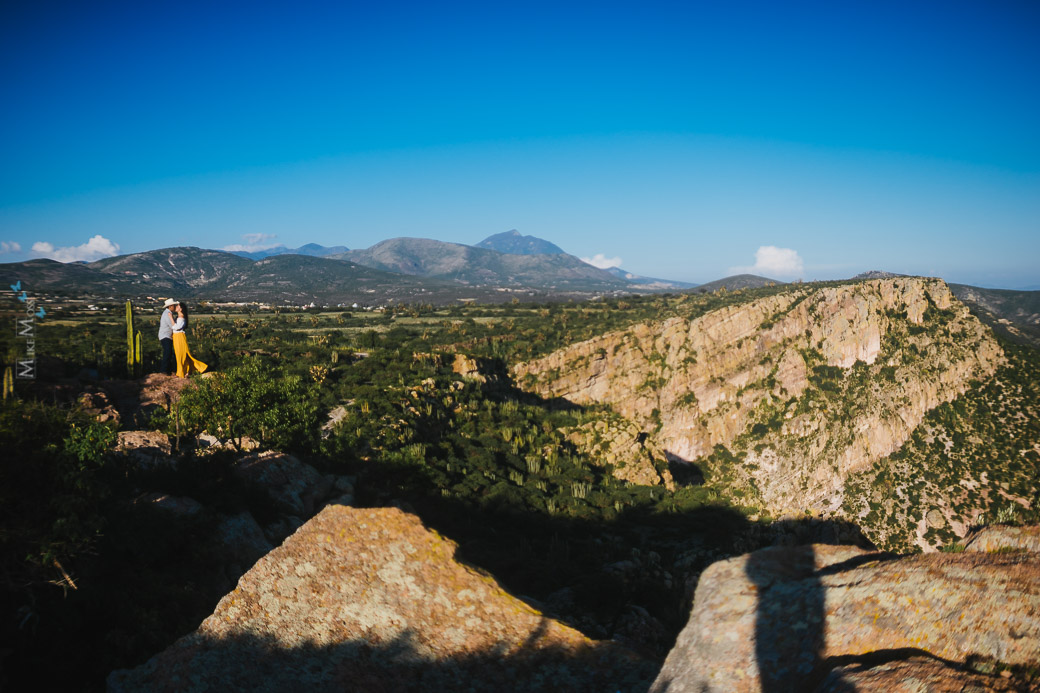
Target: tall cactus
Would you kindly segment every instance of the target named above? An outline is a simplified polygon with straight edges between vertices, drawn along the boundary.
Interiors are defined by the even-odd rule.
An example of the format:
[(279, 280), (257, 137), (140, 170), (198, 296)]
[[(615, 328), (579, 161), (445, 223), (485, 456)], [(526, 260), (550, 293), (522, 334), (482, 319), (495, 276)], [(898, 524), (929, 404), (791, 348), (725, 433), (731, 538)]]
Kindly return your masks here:
[(127, 350), (127, 368), (128, 376), (132, 378), (139, 373), (142, 360), (141, 356), (140, 333), (137, 331), (137, 338), (135, 344), (135, 335), (133, 327), (133, 309), (131, 301), (127, 299), (126, 308)]
[(3, 384), (3, 400), (6, 400), (14, 395), (14, 378), (12, 366), (7, 366), (4, 371)]
[(137, 331), (135, 338), (135, 359), (138, 372), (143, 371), (143, 363), (142, 344), (140, 331)]

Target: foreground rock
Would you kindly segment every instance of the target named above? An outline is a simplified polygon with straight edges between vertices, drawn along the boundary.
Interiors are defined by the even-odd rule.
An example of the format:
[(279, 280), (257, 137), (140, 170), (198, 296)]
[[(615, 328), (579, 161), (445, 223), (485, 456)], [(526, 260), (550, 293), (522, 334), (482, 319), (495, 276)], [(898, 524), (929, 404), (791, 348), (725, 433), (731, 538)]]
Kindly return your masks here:
[[(848, 547), (816, 545), (797, 547), (773, 547), (711, 565), (700, 578), (690, 619), (651, 690), (658, 693), (721, 691), (804, 691), (898, 690), (1035, 690), (1038, 682), (1025, 680), (1022, 671), (1040, 664), (1040, 555), (1034, 552), (935, 554), (899, 557)], [(914, 678), (920, 686), (903, 686)]]
[(260, 560), (196, 631), (137, 669), (113, 672), (109, 679), (109, 691), (430, 691), (434, 690), (583, 691), (644, 690), (656, 667), (613, 643), (596, 642), (545, 616), (503, 591), (492, 579), (454, 560), (455, 545), (423, 527), (418, 518), (396, 509), (358, 509), (329, 505), (278, 548)]
[(1027, 690), (1021, 681), (969, 671), (926, 657), (914, 657), (908, 660), (889, 662), (871, 666), (858, 664), (839, 667), (831, 672), (818, 690), (822, 693), (839, 693), (849, 691), (884, 691), (890, 693), (980, 693), (986, 691), (1015, 693)]
[(1013, 527), (1009, 526), (988, 526), (980, 529), (967, 537), (965, 550), (970, 552), (993, 553), (1013, 553), (1023, 551), (1040, 553), (1040, 526)]

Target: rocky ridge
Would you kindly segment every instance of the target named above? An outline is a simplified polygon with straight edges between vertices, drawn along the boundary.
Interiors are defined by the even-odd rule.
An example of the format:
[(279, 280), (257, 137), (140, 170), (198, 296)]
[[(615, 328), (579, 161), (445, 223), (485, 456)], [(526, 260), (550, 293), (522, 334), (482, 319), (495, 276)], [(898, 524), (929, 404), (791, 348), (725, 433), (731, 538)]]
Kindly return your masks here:
[(801, 284), (784, 293), (725, 308), (691, 319), (680, 317), (641, 324), (575, 344), (535, 361), (515, 365), (513, 375), (522, 386), (544, 397), (562, 397), (579, 404), (605, 403), (649, 433), (673, 460), (701, 462), (711, 473), (713, 482), (773, 514), (838, 511), (842, 503), (844, 478), (900, 447), (928, 410), (961, 394), (972, 380), (991, 375), (1004, 359), (1000, 346), (939, 279), (894, 278), (818, 288)]

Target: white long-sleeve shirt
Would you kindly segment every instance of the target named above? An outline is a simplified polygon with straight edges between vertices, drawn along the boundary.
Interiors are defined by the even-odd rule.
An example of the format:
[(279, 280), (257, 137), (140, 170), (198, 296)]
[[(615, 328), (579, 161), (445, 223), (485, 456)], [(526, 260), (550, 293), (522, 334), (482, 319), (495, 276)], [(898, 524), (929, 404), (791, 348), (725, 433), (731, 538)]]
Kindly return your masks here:
[(162, 312), (158, 334), (159, 340), (172, 338), (173, 325), (172, 312), (167, 308)]

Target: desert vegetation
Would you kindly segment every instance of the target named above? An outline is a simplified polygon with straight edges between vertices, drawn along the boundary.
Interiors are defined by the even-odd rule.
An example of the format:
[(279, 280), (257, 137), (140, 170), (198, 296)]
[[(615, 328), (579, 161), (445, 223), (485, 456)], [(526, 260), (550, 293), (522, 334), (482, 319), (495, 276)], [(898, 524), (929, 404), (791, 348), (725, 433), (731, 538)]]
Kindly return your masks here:
[(879, 547), (902, 552), (919, 550), (924, 547), (954, 550), (966, 526), (1036, 520), (1040, 485), (1040, 360), (1035, 349), (1006, 342), (1003, 347), (1010, 361), (987, 383), (978, 382), (960, 397), (929, 412), (925, 421), (899, 450), (848, 481), (844, 511), (858, 519), (858, 523)]

